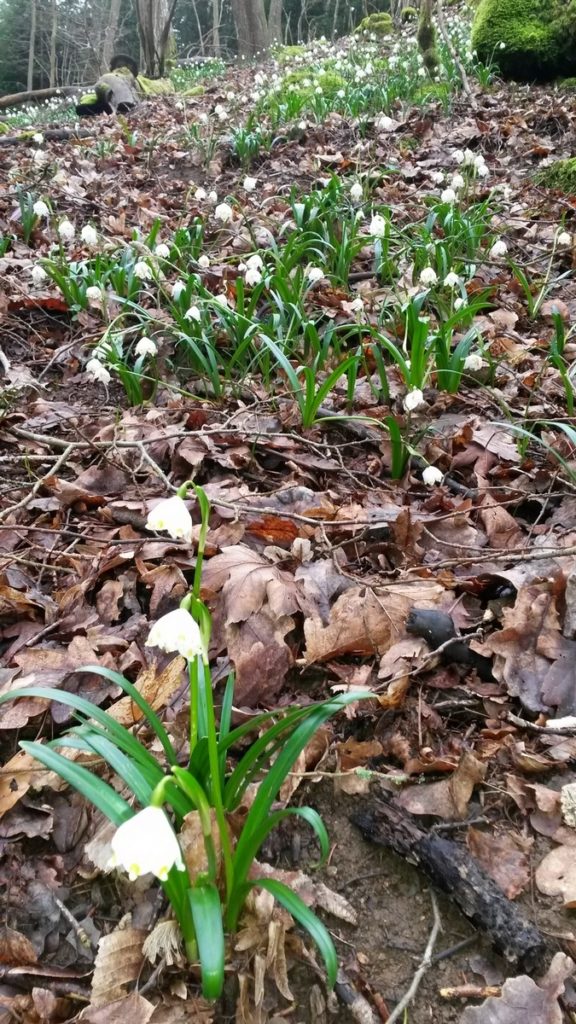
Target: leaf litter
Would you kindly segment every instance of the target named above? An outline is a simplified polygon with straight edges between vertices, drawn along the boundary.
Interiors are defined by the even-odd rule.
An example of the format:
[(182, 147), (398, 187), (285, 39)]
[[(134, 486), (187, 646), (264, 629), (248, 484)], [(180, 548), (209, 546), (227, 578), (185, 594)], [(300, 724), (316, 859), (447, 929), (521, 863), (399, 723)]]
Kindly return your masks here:
[[(324, 809), (336, 847), (323, 882), (309, 879), (314, 853), (295, 826), (283, 827), (265, 852), (277, 877), (287, 877), (333, 917), (348, 973), (377, 1008), (397, 1000), (411, 971), (408, 957), (424, 949), (427, 927), (416, 873), (406, 877), (391, 856), (377, 859), (347, 824), (347, 803), (371, 787), (400, 790), (398, 803), (433, 828), (450, 826), (510, 899), (526, 900), (534, 879), (533, 912), (556, 954), (544, 978), (513, 977), (480, 1007), (458, 1011), (442, 1003), (439, 977), (427, 977), (409, 1020), (448, 1020), (559, 1023), (576, 1003), (571, 982), (576, 939), (563, 909), (576, 905), (573, 828), (562, 819), (559, 791), (574, 780), (576, 722), (555, 731), (554, 720), (575, 717), (576, 599), (573, 564), (576, 551), (575, 439), (559, 374), (545, 357), (559, 319), (568, 330), (576, 309), (573, 248), (558, 254), (553, 273), (567, 275), (534, 314), (509, 265), (484, 263), (469, 286), (469, 295), (488, 287), (493, 307), (474, 323), (496, 368), (491, 384), (469, 375), (454, 394), (429, 390), (415, 416), (419, 455), (446, 474), (440, 487), (426, 488), (418, 457), (394, 480), (389, 436), (377, 426), (391, 410), (403, 422), (401, 379), (390, 372), (390, 405), (384, 411), (370, 384), (370, 353), (356, 385), (354, 413), (370, 422), (354, 424), (342, 388), (330, 394), (329, 419), (303, 429), (290, 391), (271, 396), (257, 377), (222, 401), (190, 379), (190, 393), (160, 388), (153, 403), (128, 408), (120, 390), (100, 391), (81, 370), (103, 327), (90, 307), (74, 316), (53, 288), (30, 298), (21, 281), (48, 243), (39, 231), (32, 250), (19, 241), (1, 260), (0, 311), (9, 365), (0, 434), (4, 472), (0, 516), (1, 689), (37, 684), (78, 691), (139, 732), (145, 729), (135, 706), (104, 678), (74, 672), (88, 662), (125, 672), (179, 739), (185, 735), (186, 697), (183, 660), (156, 657), (143, 645), (152, 621), (177, 605), (194, 570), (194, 545), (152, 537), (143, 530), (147, 512), (166, 492), (166, 483), (194, 475), (213, 503), (202, 591), (215, 616), (211, 651), (220, 681), (234, 667), (238, 715), (305, 702), (358, 683), (374, 697), (325, 729), (318, 748), (296, 766), (287, 800), (308, 785)], [(188, 999), (187, 1020), (220, 1020), (175, 959), (154, 976), (142, 948), (160, 912), (148, 882), (128, 888), (104, 873), (107, 833), (99, 813), (86, 811), (57, 778), (16, 748), (19, 737), (53, 734), (69, 724), (60, 705), (32, 698), (4, 706), (0, 715), (4, 765), (0, 775), (0, 840), (8, 923), (0, 938), (6, 988), (0, 1005), (23, 1020), (71, 1020), (81, 999), (85, 1022), (177, 1022)], [(233, 257), (270, 244), (287, 216), (292, 185), (302, 192), (361, 165), (375, 170), (374, 200), (392, 205), (398, 226), (420, 217), (433, 172), (450, 168), (454, 148), (469, 146), (486, 157), (502, 198), (492, 222), (516, 253), (528, 247), (536, 279), (545, 277), (556, 224), (573, 225), (575, 199), (534, 185), (531, 173), (549, 157), (573, 154), (575, 102), (570, 94), (498, 87), (478, 95), (478, 114), (456, 98), (452, 110), (408, 108), (382, 128), (372, 121), (361, 143), (356, 122), (333, 113), (257, 159), (263, 190), (241, 199), (251, 229), (213, 232), (206, 286), (234, 295)], [(152, 155), (127, 145), (121, 124), (101, 119), (93, 132), (109, 144), (109, 156), (95, 156), (89, 140), (46, 143), (51, 162), (67, 171), (50, 189), (60, 211), (95, 221), (110, 247), (159, 222), (166, 232), (203, 213), (189, 187), (205, 183), (223, 195), (240, 193), (242, 172), (222, 146), (206, 168), (180, 144), (182, 113), (166, 99), (135, 112), (130, 122), (143, 138), (160, 132), (164, 144)], [(239, 1020), (267, 1020), (302, 992), (303, 963), (315, 968), (290, 919), (263, 894), (250, 906), (236, 943)], [(310, 297), (310, 313), (337, 324), (350, 322), (354, 294), (373, 318), (388, 298), (364, 246), (352, 266), (353, 293), (324, 281)], [(468, 650), (492, 661), (490, 680), (450, 655), (450, 647), (410, 635), (405, 622), (413, 607), (447, 613)], [(12, 180), (22, 156), (13, 150), (3, 162), (0, 229), (9, 226)], [(452, 979), (479, 977), (466, 950), (443, 964)], [(455, 945), (467, 927), (444, 900), (442, 911)], [(194, 99), (192, 115), (212, 114), (213, 95)], [(160, 378), (175, 383), (168, 363)]]

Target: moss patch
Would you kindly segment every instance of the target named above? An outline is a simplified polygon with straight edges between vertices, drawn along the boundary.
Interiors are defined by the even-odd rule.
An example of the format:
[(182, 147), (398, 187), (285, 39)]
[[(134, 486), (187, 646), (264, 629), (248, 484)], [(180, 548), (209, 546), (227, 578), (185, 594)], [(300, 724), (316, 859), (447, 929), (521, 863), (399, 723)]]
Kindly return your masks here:
[(514, 0), (481, 0), (474, 21), (472, 35), (472, 45), (484, 63), (497, 63), (504, 78), (521, 81), (550, 81), (560, 76), (576, 74), (576, 0)]
[(289, 89), (301, 96), (312, 97), (317, 87), (321, 88), (324, 95), (330, 96), (335, 95), (338, 91), (346, 86), (346, 80), (335, 72), (327, 71), (318, 75), (309, 68), (287, 74), (284, 78), (282, 84), (284, 89)]
[(306, 47), (302, 45), (294, 45), (290, 46), (284, 46), (279, 48), (274, 54), (277, 60), (281, 63), (290, 63), (296, 56), (300, 56), (306, 54)]
[(408, 6), (403, 9), (401, 13), (401, 17), (402, 21), (406, 22), (414, 20), (418, 17), (418, 13), (417, 9), (411, 6)]
[(392, 33), (394, 29), (393, 23), (391, 15), (385, 12), (381, 12), (372, 14), (362, 20), (355, 30), (355, 34), (372, 33), (378, 36), (383, 36)]
[(539, 172), (536, 176), (536, 181), (546, 187), (558, 189), (566, 193), (576, 193), (576, 157), (556, 161), (548, 167)]

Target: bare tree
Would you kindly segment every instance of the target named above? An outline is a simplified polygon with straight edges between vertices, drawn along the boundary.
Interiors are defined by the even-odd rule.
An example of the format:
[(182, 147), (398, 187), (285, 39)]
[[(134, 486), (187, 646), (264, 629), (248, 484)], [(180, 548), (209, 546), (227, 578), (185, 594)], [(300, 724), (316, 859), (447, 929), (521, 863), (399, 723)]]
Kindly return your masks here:
[(111, 0), (109, 14), (104, 36), (102, 48), (101, 71), (104, 72), (108, 70), (115, 50), (115, 45), (118, 32), (118, 27), (120, 15), (121, 0)]
[(219, 0), (212, 0), (212, 51), (214, 56), (219, 57), (221, 52), (220, 47), (220, 5)]
[(270, 45), (270, 38), (263, 0), (232, 0), (232, 8), (238, 43), (239, 56), (252, 57), (260, 52), (267, 51)]
[(282, 43), (283, 39), (282, 26), (283, 0), (270, 0), (268, 19), (268, 27), (269, 37), (272, 42)]
[(31, 0), (31, 14), (28, 59), (27, 82), (27, 91), (32, 91), (34, 83), (34, 67), (35, 55), (36, 33), (36, 0)]
[(163, 75), (165, 63), (169, 47), (171, 26), (177, 0), (135, 0), (142, 57), (146, 74), (152, 78), (155, 74)]
[(54, 88), (57, 84), (57, 43), (58, 21), (58, 13), (57, 0), (52, 0), (51, 24), (50, 43), (49, 74), (49, 87)]

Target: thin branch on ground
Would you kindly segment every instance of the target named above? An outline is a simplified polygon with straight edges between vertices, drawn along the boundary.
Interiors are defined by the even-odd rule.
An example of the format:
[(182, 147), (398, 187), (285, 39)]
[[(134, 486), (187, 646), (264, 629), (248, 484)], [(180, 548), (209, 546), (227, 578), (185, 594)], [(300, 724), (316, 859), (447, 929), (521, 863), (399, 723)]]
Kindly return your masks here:
[(423, 978), (432, 965), (433, 961), (433, 952), (437, 937), (441, 927), (441, 921), (435, 895), (431, 890), (431, 896), (434, 920), (424, 955), (419, 966), (407, 991), (388, 1018), (385, 1024), (394, 1024), (395, 1021), (399, 1020), (404, 1011), (411, 1003), (415, 996)]

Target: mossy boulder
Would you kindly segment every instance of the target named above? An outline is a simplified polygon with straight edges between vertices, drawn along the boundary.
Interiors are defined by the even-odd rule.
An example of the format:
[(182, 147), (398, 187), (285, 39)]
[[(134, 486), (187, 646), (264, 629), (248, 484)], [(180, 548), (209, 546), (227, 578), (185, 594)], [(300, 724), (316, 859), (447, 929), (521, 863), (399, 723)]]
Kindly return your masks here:
[(276, 50), (274, 55), (280, 63), (290, 63), (297, 57), (304, 55), (306, 52), (306, 47), (302, 45), (293, 45), (289, 46), (284, 46), (280, 47)]
[(402, 10), (401, 14), (401, 18), (403, 22), (407, 22), (415, 20), (418, 16), (418, 12), (416, 8), (411, 6), (407, 6)]
[(569, 158), (556, 161), (538, 173), (536, 177), (538, 183), (550, 188), (554, 188), (568, 194), (572, 194), (576, 193), (576, 158)]
[(394, 29), (392, 18), (390, 14), (385, 12), (374, 13), (364, 18), (355, 29), (355, 34), (373, 34), (377, 36), (384, 36), (392, 33)]
[(520, 81), (549, 81), (564, 75), (568, 76), (576, 74), (576, 0), (480, 0), (473, 24), (472, 45), (482, 62), (497, 64), (504, 78)]
[(311, 69), (305, 69), (287, 74), (284, 78), (282, 84), (283, 88), (297, 93), (301, 96), (308, 97), (314, 96), (318, 87), (322, 88), (322, 93), (327, 96), (332, 96), (347, 85), (345, 79), (337, 73), (330, 71), (326, 71), (319, 74)]

